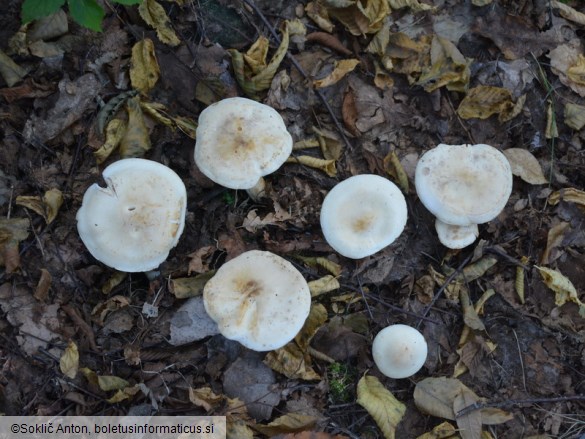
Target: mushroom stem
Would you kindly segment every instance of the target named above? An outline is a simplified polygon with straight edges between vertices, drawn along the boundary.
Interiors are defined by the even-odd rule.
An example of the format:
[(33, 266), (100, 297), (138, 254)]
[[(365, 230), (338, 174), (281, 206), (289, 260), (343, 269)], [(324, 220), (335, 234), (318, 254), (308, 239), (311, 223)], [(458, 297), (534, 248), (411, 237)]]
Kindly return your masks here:
[(477, 224), (473, 224), (466, 226), (460, 226), (448, 224), (437, 218), (435, 222), (435, 226), (440, 242), (445, 246), (452, 249), (461, 249), (473, 243), (479, 235), (479, 232)]
[(266, 184), (265, 180), (262, 176), (253, 187), (245, 190), (248, 194), (253, 200), (257, 202), (258, 201), (266, 196)]

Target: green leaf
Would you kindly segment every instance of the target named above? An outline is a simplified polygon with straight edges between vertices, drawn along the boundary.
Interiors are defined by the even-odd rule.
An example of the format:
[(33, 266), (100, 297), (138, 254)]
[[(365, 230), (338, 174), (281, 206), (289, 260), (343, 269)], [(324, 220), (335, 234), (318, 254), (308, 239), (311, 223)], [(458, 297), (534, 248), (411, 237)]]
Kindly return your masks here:
[(132, 5), (141, 3), (144, 0), (111, 0), (115, 3), (116, 3), (124, 5)]
[(95, 0), (68, 0), (69, 10), (71, 17), (79, 24), (94, 31), (101, 32), (101, 25), (105, 12)]
[(25, 0), (22, 6), (21, 13), (22, 23), (25, 24), (33, 20), (48, 16), (58, 11), (64, 4), (66, 0)]

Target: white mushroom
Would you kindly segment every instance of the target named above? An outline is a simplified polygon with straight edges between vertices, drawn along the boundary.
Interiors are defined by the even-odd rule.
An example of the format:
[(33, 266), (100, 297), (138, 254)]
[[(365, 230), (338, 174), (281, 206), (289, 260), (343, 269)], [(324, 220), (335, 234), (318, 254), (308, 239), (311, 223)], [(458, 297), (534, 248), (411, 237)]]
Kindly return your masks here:
[(348, 258), (359, 259), (373, 254), (394, 242), (402, 232), (407, 220), (407, 208), (405, 198), (396, 185), (385, 178), (375, 175), (366, 174), (351, 177), (336, 185), (326, 196), (321, 207), (320, 220), (322, 231), (328, 244), (339, 253)]
[(427, 355), (427, 344), (422, 334), (416, 329), (406, 325), (400, 324), (396, 324), (387, 327), (380, 331), (376, 336), (373, 342), (372, 349), (372, 353), (374, 361), (379, 370), (385, 375), (391, 378), (405, 378), (415, 374), (424, 365)]
[(211, 105), (201, 112), (196, 133), (195, 161), (202, 173), (215, 182), (228, 188), (252, 190), (261, 181), (262, 177), (277, 170), (291, 154), (293, 142), (279, 113), (271, 107), (246, 98), (235, 97), (224, 99)]
[(205, 286), (203, 294), (205, 308), (210, 317), (217, 323), (220, 331), (225, 337), (239, 342), (250, 349), (258, 351), (267, 351), (280, 348), (293, 339), (301, 329), (310, 311), (311, 296), (308, 284), (301, 274), (292, 264), (281, 257), (266, 251), (251, 250), (223, 264)]
[(183, 230), (186, 210), (186, 188), (180, 177), (168, 167), (153, 161), (135, 158), (116, 161), (103, 170), (103, 177), (107, 185), (104, 189), (95, 183), (88, 188), (84, 195), (82, 205), (77, 213), (77, 227), (80, 237), (91, 254), (97, 259), (107, 265), (121, 271), (132, 272), (142, 272), (154, 269), (166, 260), (169, 252), (177, 243)]
[(479, 230), (477, 224), (473, 224), (468, 226), (458, 226), (447, 224), (436, 218), (435, 226), (439, 240), (445, 246), (452, 249), (461, 249), (473, 243), (479, 235)]
[(423, 155), (418, 162), (415, 173), (415, 186), (420, 199), (427, 209), (437, 217), (436, 227), (444, 245), (449, 246), (448, 234), (459, 236), (454, 248), (461, 248), (472, 243), (471, 234), (477, 233), (475, 228), (459, 230), (454, 227), (446, 228), (443, 224), (451, 226), (471, 226), (487, 222), (495, 218), (504, 209), (512, 190), (512, 174), (510, 164), (504, 155), (494, 147), (485, 144), (469, 145), (450, 145), (440, 144)]

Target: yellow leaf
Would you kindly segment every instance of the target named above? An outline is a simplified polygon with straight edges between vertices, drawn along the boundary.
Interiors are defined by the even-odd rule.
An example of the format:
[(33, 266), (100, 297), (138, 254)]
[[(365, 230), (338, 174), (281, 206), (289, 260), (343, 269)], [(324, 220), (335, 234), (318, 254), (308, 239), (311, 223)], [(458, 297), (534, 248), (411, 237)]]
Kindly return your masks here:
[(460, 301), (462, 308), (463, 316), (465, 325), (472, 329), (476, 330), (481, 331), (485, 330), (485, 326), (479, 317), (469, 297), (467, 289), (463, 288), (459, 292)]
[(341, 22), (351, 34), (358, 36), (378, 32), (382, 27), (385, 18), (389, 15), (390, 11), (387, 0), (349, 0), (345, 1), (327, 0), (323, 3), (327, 6), (327, 14)]
[(267, 436), (271, 437), (282, 434), (299, 432), (313, 428), (317, 422), (317, 418), (311, 416), (294, 413), (289, 413), (276, 419), (267, 425), (256, 424), (252, 426), (257, 431)]
[(579, 314), (585, 318), (585, 304), (579, 300), (577, 292), (570, 280), (559, 271), (543, 267), (535, 266), (539, 271), (547, 287), (554, 291), (556, 295), (555, 298), (555, 303), (557, 306), (561, 306), (570, 301), (576, 303), (579, 307)]
[(74, 342), (70, 341), (68, 345), (61, 357), (59, 363), (60, 369), (63, 374), (69, 378), (74, 379), (77, 374), (79, 366), (79, 354), (77, 346)]
[(388, 0), (389, 4), (392, 9), (400, 9), (406, 7), (410, 8), (414, 12), (436, 9), (434, 7), (423, 3), (421, 3), (417, 0)]
[(53, 223), (63, 202), (63, 196), (61, 191), (57, 189), (49, 189), (42, 197), (34, 196), (17, 196), (15, 203), (32, 210), (43, 217), (47, 224)]
[[(525, 304), (525, 295), (524, 272), (524, 268), (520, 266), (516, 268), (515, 286), (515, 290), (519, 298), (521, 304)], [(521, 261), (522, 264), (526, 264), (529, 260), (526, 256), (522, 256)]]
[(457, 114), (464, 119), (477, 118), (482, 119), (486, 119), (494, 114), (506, 114), (506, 112), (510, 112), (514, 109), (514, 105), (510, 91), (505, 88), (481, 85), (474, 88), (470, 89), (465, 97), (461, 102), (457, 110)]
[(113, 119), (108, 124), (106, 130), (106, 139), (103, 145), (98, 149), (94, 151), (94, 155), (98, 164), (102, 164), (119, 145), (126, 131), (126, 123), (119, 119)]
[(121, 390), (129, 386), (129, 382), (125, 380), (116, 376), (98, 376), (97, 380), (99, 386), (101, 390), (106, 391), (117, 390)]
[(128, 119), (127, 128), (120, 142), (120, 154), (123, 158), (136, 157), (142, 157), (151, 147), (148, 129), (146, 125), (140, 105), (138, 96), (127, 100)]
[(24, 68), (21, 67), (17, 64), (7, 55), (0, 49), (0, 73), (9, 88), (13, 86), (22, 80), (26, 76), (27, 72)]
[(309, 355), (303, 352), (295, 342), (290, 342), (281, 348), (271, 351), (265, 356), (264, 363), (274, 370), (290, 379), (300, 379), (309, 381), (320, 380), (321, 378), (310, 365), (311, 359)]
[(581, 130), (585, 125), (585, 106), (575, 104), (570, 102), (565, 105), (564, 111), (565, 121), (566, 125), (575, 130)]
[(222, 395), (218, 395), (214, 393), (210, 387), (206, 386), (198, 389), (195, 389), (189, 386), (189, 401), (195, 405), (203, 408), (208, 412), (217, 407), (224, 401), (225, 397)]
[(145, 22), (156, 30), (157, 35), (161, 42), (172, 46), (176, 46), (180, 44), (180, 41), (172, 28), (171, 29), (170, 21), (163, 7), (154, 0), (145, 0), (139, 5), (138, 10), (140, 15), (145, 21)]
[(195, 139), (196, 137), (197, 122), (187, 117), (178, 116), (173, 118), (173, 120), (177, 127), (185, 134), (192, 139)]
[(555, 111), (553, 107), (552, 101), (549, 100), (547, 107), (547, 122), (545, 130), (545, 139), (551, 139), (559, 137), (558, 128), (556, 121), (556, 115)]
[(527, 150), (522, 148), (510, 148), (503, 151), (503, 153), (507, 158), (512, 170), (512, 173), (528, 183), (534, 185), (547, 184), (548, 182), (537, 159)]
[(396, 399), (391, 392), (386, 389), (376, 377), (370, 376), (364, 376), (359, 381), (357, 387), (357, 403), (364, 407), (372, 417), (380, 428), (386, 439), (394, 439), (396, 427), (403, 417), (406, 410), (406, 406)]
[(115, 287), (121, 284), (127, 277), (128, 273), (120, 271), (115, 271), (106, 281), (103, 285), (101, 289), (102, 293), (107, 295), (111, 293)]
[(335, 84), (352, 71), (356, 68), (360, 61), (356, 59), (348, 59), (346, 60), (341, 60), (335, 62), (334, 70), (328, 75), (324, 78), (317, 80), (313, 81), (314, 88), (321, 88), (330, 86)]
[(585, 207), (585, 191), (573, 188), (564, 188), (549, 195), (548, 202), (553, 206), (558, 204), (562, 199), (562, 201), (574, 203)]
[(262, 91), (268, 90), (280, 64), (284, 58), (287, 52), (289, 44), (289, 36), (288, 27), (285, 21), (285, 25), (282, 31), (282, 36), (280, 45), (269, 63), (257, 73), (251, 72), (246, 69), (246, 65), (244, 55), (233, 49), (228, 50), (232, 59), (232, 65), (237, 82), (242, 88), (245, 94), (252, 98), (257, 99)]
[(96, 373), (92, 370), (86, 367), (82, 368), (78, 370), (83, 374), (90, 384), (96, 387), (98, 387), (98, 377)]
[(391, 150), (383, 160), (383, 165), (384, 169), (392, 178), (398, 185), (402, 191), (407, 195), (409, 191), (409, 184), (408, 177), (401, 163), (396, 154), (395, 150)]
[(330, 275), (325, 276), (316, 280), (308, 282), (309, 287), (312, 297), (315, 297), (325, 293), (333, 291), (340, 288), (340, 285), (338, 281), (334, 276)]
[(573, 8), (568, 5), (556, 0), (552, 0), (550, 3), (551, 7), (559, 10), (560, 15), (564, 18), (580, 25), (585, 25), (585, 14), (577, 11)]
[(226, 439), (254, 439), (254, 435), (252, 430), (248, 426), (245, 421), (238, 419), (234, 419), (231, 415), (226, 417), (227, 430)]
[(203, 293), (204, 287), (208, 280), (212, 278), (215, 273), (215, 269), (192, 277), (171, 279), (169, 282), (169, 289), (176, 298), (181, 299), (199, 296)]
[(295, 257), (310, 266), (316, 268), (318, 265), (324, 268), (336, 277), (340, 275), (342, 271), (342, 267), (338, 264), (324, 257), (306, 257), (297, 255)]
[(431, 432), (424, 433), (423, 435), (417, 437), (416, 439), (446, 439), (454, 437), (456, 435), (457, 431), (453, 425), (447, 422), (444, 422), (433, 428)]
[(585, 85), (585, 55), (579, 54), (574, 64), (573, 64), (568, 68), (567, 73), (568, 78), (573, 82), (579, 85)]
[(147, 38), (138, 42), (132, 47), (132, 51), (130, 72), (130, 78), (133, 88), (138, 90), (145, 95), (154, 87), (160, 76), (160, 71), (156, 56), (153, 41)]
[(484, 6), (492, 3), (494, 1), (492, 0), (472, 0), (472, 4), (475, 6)]
[(469, 83), (470, 77), (469, 63), (453, 43), (445, 38), (435, 35), (432, 40), (431, 44), (430, 59), (430, 66), (424, 68), (416, 84), (422, 86), (427, 92), (431, 92), (443, 86), (452, 91), (466, 92)]
[(336, 173), (335, 160), (325, 160), (310, 156), (302, 155), (301, 156), (289, 157), (286, 161), (286, 163), (295, 163), (311, 167), (320, 170), (324, 172), (331, 177), (335, 177)]
[(157, 103), (148, 102), (140, 101), (140, 105), (141, 109), (151, 117), (157, 121), (171, 128), (175, 129), (175, 124), (172, 119), (162, 114), (167, 109), (163, 104)]
[(266, 62), (269, 46), (269, 40), (264, 36), (260, 36), (258, 39), (243, 56), (245, 61), (247, 65), (250, 69), (253, 75), (259, 74), (262, 70), (266, 68)]
[(322, 153), (324, 158), (328, 160), (337, 160), (341, 157), (343, 145), (339, 138), (337, 134), (326, 129), (319, 129), (314, 126), (310, 129), (317, 135), (317, 141)]
[(301, 349), (306, 352), (313, 337), (316, 333), (325, 323), (328, 317), (326, 308), (321, 304), (312, 304), (309, 315), (306, 320), (301, 330), (294, 340)]

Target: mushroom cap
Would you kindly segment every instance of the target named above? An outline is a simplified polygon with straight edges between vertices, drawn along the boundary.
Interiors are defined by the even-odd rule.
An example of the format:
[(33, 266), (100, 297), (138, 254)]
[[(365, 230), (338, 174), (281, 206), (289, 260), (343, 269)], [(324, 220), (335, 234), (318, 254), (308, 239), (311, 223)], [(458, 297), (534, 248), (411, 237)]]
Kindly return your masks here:
[(418, 196), (427, 209), (444, 223), (463, 226), (488, 222), (497, 216), (505, 206), (512, 191), (512, 173), (510, 165), (505, 156), (495, 148), (487, 144), (467, 145), (449, 145), (441, 144), (423, 154), (418, 162), (415, 173), (415, 184)]
[(374, 361), (379, 370), (385, 375), (391, 378), (405, 378), (415, 374), (424, 365), (427, 355), (427, 344), (422, 334), (414, 328), (403, 324), (395, 324), (382, 329), (376, 336), (373, 342), (372, 349), (372, 353)]
[(136, 158), (118, 160), (105, 168), (102, 175), (107, 185), (104, 189), (95, 183), (88, 188), (83, 197), (82, 205), (76, 215), (78, 232), (83, 242), (91, 254), (99, 261), (118, 270), (128, 272), (140, 272), (152, 270), (166, 260), (169, 252), (177, 243), (184, 227), (187, 194), (183, 181), (173, 170), (157, 162)]
[(244, 253), (222, 265), (216, 273), (205, 285), (203, 295), (205, 309), (211, 318), (218, 324), (219, 330), (225, 337), (239, 342), (248, 348), (257, 351), (267, 351), (280, 348), (293, 339), (301, 329), (309, 314), (311, 303), (311, 294), (307, 283), (299, 271), (289, 262), (279, 256), (267, 251), (252, 250)]
[(473, 224), (468, 226), (458, 226), (447, 224), (436, 218), (435, 226), (439, 240), (445, 246), (452, 249), (461, 249), (473, 243), (479, 235), (479, 232), (477, 224)]
[(221, 100), (209, 106), (200, 113), (196, 134), (195, 161), (202, 173), (215, 182), (223, 186), (234, 189), (249, 189), (255, 186), (260, 178), (277, 170), (291, 154), (293, 142), (279, 113), (271, 107), (246, 98), (236, 97)]
[(383, 177), (369, 174), (351, 177), (337, 184), (326, 196), (321, 207), (320, 220), (322, 231), (328, 244), (339, 253), (348, 258), (359, 259), (373, 254), (394, 242), (404, 229), (407, 219), (407, 206), (404, 196), (395, 184)]

